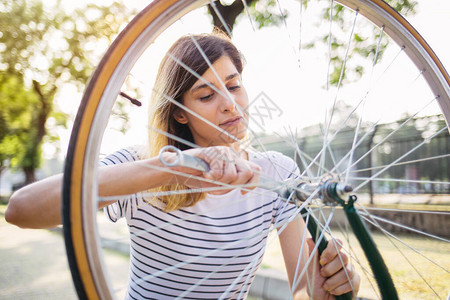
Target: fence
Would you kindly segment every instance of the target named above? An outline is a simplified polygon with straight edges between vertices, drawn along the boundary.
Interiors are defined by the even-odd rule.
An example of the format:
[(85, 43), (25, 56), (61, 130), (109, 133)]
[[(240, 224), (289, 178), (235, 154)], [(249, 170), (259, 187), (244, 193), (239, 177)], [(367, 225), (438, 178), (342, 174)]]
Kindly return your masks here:
[[(351, 158), (349, 154), (355, 134), (354, 129), (345, 128), (337, 133), (324, 153), (325, 157), (324, 168), (334, 174), (345, 174), (345, 170), (351, 165), (348, 176), (352, 185), (357, 186), (376, 174), (375, 178), (366, 184), (360, 189), (360, 193), (375, 194), (450, 194), (450, 188), (449, 180), (450, 174), (450, 137), (447, 129), (436, 135), (438, 130), (446, 127), (445, 120), (436, 116), (403, 120), (388, 124), (372, 125), (368, 124), (361, 129), (358, 135), (356, 150)], [(323, 137), (318, 126), (305, 128), (300, 137), (295, 140), (302, 155), (291, 145), (285, 142), (291, 138), (264, 136), (264, 149), (279, 151), (291, 157), (295, 157), (302, 171), (320, 152), (324, 145)], [(318, 163), (313, 163), (310, 168), (314, 175), (318, 173)]]

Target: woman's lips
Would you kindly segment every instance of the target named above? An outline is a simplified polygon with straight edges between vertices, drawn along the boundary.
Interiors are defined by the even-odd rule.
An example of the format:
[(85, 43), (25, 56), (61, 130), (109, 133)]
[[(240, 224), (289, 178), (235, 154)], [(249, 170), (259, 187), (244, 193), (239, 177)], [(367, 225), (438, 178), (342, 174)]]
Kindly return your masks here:
[(227, 127), (236, 125), (240, 123), (242, 119), (242, 117), (240, 116), (236, 116), (238, 117), (234, 117), (226, 120), (219, 125), (220, 126), (222, 126)]

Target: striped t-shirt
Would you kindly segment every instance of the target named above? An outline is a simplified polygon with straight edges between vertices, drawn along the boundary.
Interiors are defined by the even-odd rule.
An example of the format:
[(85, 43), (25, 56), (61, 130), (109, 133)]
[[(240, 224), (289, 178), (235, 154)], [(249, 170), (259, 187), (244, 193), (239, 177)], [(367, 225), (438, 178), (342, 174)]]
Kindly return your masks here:
[[(157, 203), (145, 201), (140, 193), (135, 194), (126, 199), (122, 199), (104, 209), (107, 217), (114, 222), (122, 217), (126, 218), (130, 233), (130, 275), (126, 299), (173, 299), (177, 297), (188, 299), (245, 299), (257, 269), (261, 263), (269, 230), (273, 224), (287, 220), (295, 210), (295, 206), (286, 203), (273, 192), (261, 188), (257, 188), (243, 196), (237, 188), (223, 195), (215, 195), (207, 194), (206, 198), (200, 201), (196, 205), (165, 213)], [(298, 174), (297, 165), (292, 160), (278, 152), (266, 152), (262, 153), (249, 151), (249, 160), (262, 167), (262, 176), (282, 181)], [(128, 147), (108, 156), (101, 161), (101, 165), (109, 165), (139, 160), (138, 152)]]

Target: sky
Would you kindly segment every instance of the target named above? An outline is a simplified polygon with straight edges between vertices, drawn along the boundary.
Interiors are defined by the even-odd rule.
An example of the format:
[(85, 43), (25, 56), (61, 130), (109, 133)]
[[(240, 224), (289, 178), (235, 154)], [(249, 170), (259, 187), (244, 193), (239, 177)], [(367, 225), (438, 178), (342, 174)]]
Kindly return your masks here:
[[(303, 77), (297, 73), (298, 65), (282, 63), (285, 57), (294, 56), (294, 47), (287, 46), (279, 55), (280, 45), (291, 35), (295, 36), (295, 32), (280, 34), (269, 29), (262, 39), (263, 44), (257, 44), (257, 38), (247, 38), (253, 35), (250, 24), (240, 24), (248, 30), (235, 35), (235, 40), (246, 57), (247, 65), (244, 75), (244, 82), (248, 90), (250, 100), (258, 101), (258, 97), (262, 91), (270, 100), (292, 103), (296, 101), (292, 96), (299, 87), (302, 89), (302, 94), (311, 98), (307, 107), (303, 106), (299, 108), (294, 106), (294, 110), (290, 110), (291, 104), (283, 105), (284, 109), (278, 118), (266, 119), (268, 124), (263, 124), (265, 129), (283, 122), (302, 122), (306, 125), (310, 125), (309, 117), (318, 113), (320, 100), (331, 97), (317, 90), (307, 92), (310, 83), (317, 75), (313, 72), (309, 72)], [(450, 1), (442, 0), (418, 0), (417, 15), (407, 18), (429, 43), (447, 69), (450, 69), (450, 43), (445, 36), (445, 30), (450, 28)], [(146, 115), (147, 107), (142, 108), (130, 107), (132, 129), (124, 136), (112, 129), (105, 139), (104, 146), (106, 152), (113, 151), (116, 147), (125, 146), (115, 142), (127, 144), (134, 144), (138, 140), (147, 137), (142, 135), (142, 130), (146, 125)], [(138, 85), (151, 86), (154, 77), (145, 72), (149, 69), (156, 69), (162, 55), (171, 42), (179, 33), (172, 34), (158, 52), (147, 55), (139, 65), (144, 66), (143, 71), (138, 67), (134, 70), (133, 76)], [(79, 102), (82, 96), (72, 86), (66, 86), (59, 95), (58, 103), (62, 110), (74, 116)], [(307, 55), (300, 52), (301, 67), (314, 68), (316, 63), (318, 67), (322, 62), (320, 57), (313, 60), (306, 56), (302, 59), (301, 55)], [(61, 139), (60, 144), (61, 156), (65, 155), (70, 134), (70, 130), (60, 132)], [(195, 21), (185, 19), (182, 24), (174, 26), (193, 28), (194, 31), (204, 31), (204, 26), (197, 30)], [(55, 156), (54, 146), (47, 146), (43, 149), (47, 157)], [(82, 5), (83, 1), (63, 1), (69, 11), (75, 4)], [(134, 7), (142, 7), (147, 2), (134, 0), (126, 2)], [(272, 57), (276, 53), (277, 59), (268, 61), (266, 57)], [(205, 19), (197, 15), (198, 20), (203, 24)], [(106, 4), (110, 1), (102, 0), (95, 3)], [(392, 94), (396, 88), (386, 88)], [(302, 39), (306, 39), (309, 34), (304, 32)], [(301, 116), (295, 111), (302, 110)], [(387, 115), (390, 110), (385, 108)], [(385, 105), (395, 105), (391, 102)], [(245, 19), (242, 23), (249, 22)], [(350, 94), (356, 92), (350, 90)], [(381, 94), (379, 98), (385, 98)]]

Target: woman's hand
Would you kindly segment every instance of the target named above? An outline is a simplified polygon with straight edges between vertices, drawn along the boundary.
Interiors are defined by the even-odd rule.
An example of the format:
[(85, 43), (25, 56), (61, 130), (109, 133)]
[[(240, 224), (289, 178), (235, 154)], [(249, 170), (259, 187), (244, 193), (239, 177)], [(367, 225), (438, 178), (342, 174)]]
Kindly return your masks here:
[[(314, 286), (311, 299), (335, 299), (335, 295), (341, 295), (348, 292), (352, 292), (354, 297), (358, 292), (360, 284), (360, 279), (359, 275), (355, 270), (352, 264), (348, 262), (348, 256), (341, 251), (342, 242), (337, 239), (329, 241), (327, 246), (320, 256), (320, 260), (316, 254), (312, 266), (310, 269), (310, 273), (314, 274)], [(309, 248), (310, 254), (313, 250), (315, 245), (311, 238), (307, 240)], [(307, 294), (310, 294), (309, 289)]]
[[(184, 167), (173, 167), (174, 170), (188, 175), (176, 179), (179, 183), (183, 183), (192, 188), (208, 188), (217, 187), (217, 191), (207, 192), (213, 194), (225, 194), (233, 188), (225, 188), (229, 185), (237, 186), (242, 185), (247, 185), (242, 193), (246, 193), (248, 189), (254, 189), (259, 180), (261, 168), (240, 155), (237, 151), (230, 147), (222, 146), (215, 146), (204, 148), (193, 148), (182, 152), (188, 155), (195, 156), (205, 161), (210, 167), (209, 172), (203, 172)], [(204, 178), (211, 181), (217, 181), (226, 185), (217, 184), (191, 177), (189, 175), (193, 175)]]

